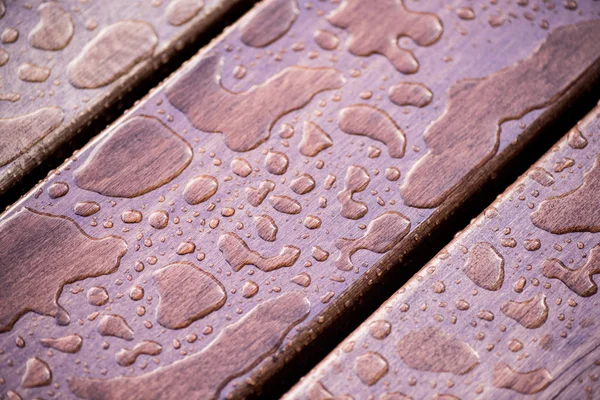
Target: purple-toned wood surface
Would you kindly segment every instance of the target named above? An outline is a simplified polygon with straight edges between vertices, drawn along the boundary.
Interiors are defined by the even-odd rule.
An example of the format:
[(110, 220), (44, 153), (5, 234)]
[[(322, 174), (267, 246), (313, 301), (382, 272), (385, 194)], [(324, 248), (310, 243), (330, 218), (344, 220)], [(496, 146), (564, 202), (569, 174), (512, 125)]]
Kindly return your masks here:
[(161, 0), (149, 1), (87, 0), (36, 1), (2, 0), (0, 16), (0, 195), (19, 183), (21, 178), (84, 130), (108, 109), (121, 101), (123, 97), (215, 23), (239, 1), (235, 0)]
[[(395, 0), (328, 2), (277, 0), (262, 3), (161, 85), (0, 217), (0, 390), (28, 397), (55, 396), (89, 398), (195, 398), (238, 397), (259, 391), (265, 382), (325, 330), (335, 329), (337, 320), (427, 235), (546, 127), (584, 89), (597, 78), (600, 67), (600, 3), (547, 2), (525, 5), (513, 3), (473, 5), (471, 1), (402, 2)], [(80, 75), (82, 84), (99, 77)]]
[(450, 243), (286, 395), (284, 399), (314, 399), (353, 398), (357, 399), (484, 398), (592, 399), (599, 397), (600, 347), (597, 276), (600, 272), (600, 215), (598, 211), (600, 176), (600, 104)]

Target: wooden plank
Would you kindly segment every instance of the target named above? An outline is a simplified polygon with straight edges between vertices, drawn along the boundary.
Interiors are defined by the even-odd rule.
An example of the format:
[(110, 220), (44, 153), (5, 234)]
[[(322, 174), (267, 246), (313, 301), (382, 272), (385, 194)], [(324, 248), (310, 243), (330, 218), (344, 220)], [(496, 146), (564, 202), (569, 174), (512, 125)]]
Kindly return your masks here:
[(599, 259), (600, 215), (598, 211), (600, 172), (600, 104), (432, 260), (287, 394), (286, 399), (367, 398), (385, 399), (434, 398), (480, 398), (509, 399), (532, 395), (539, 399), (591, 399), (600, 396), (599, 370), (598, 291), (595, 275), (600, 274)]
[[(30, 2), (2, 0), (3, 13), (0, 19), (0, 100), (0, 195), (12, 188), (33, 169), (92, 124), (98, 118), (104, 118), (107, 111), (119, 104), (125, 96), (172, 58), (176, 56), (201, 34), (217, 22), (239, 1), (235, 0), (120, 1), (116, 0), (88, 1), (67, 0), (58, 2)], [(100, 119), (101, 129), (107, 125)]]
[[(356, 302), (381, 283), (403, 254), (409, 254), (420, 239), (428, 236), (477, 189), (530, 143), (598, 76), (600, 50), (598, 4), (585, 2), (573, 10), (560, 4), (477, 8), (475, 20), (463, 20), (456, 12), (471, 2), (390, 2), (316, 2), (277, 0), (265, 2), (213, 43), (0, 217), (1, 368), (2, 388), (30, 397), (52, 394), (85, 398), (240, 397), (256, 393), (307, 346), (331, 331)], [(75, 355), (43, 347), (42, 339), (68, 337), (60, 342), (44, 340), (45, 346), (77, 349), (77, 336), (84, 342)], [(406, 34), (415, 41), (401, 39), (399, 47), (389, 46), (390, 38)], [(438, 124), (455, 127), (457, 135), (447, 138)], [(435, 153), (452, 163), (436, 167)], [(438, 149), (441, 143), (456, 150), (455, 155)], [(53, 370), (51, 386), (42, 371)], [(366, 28), (355, 21), (373, 21)], [(424, 107), (396, 105), (410, 102)]]

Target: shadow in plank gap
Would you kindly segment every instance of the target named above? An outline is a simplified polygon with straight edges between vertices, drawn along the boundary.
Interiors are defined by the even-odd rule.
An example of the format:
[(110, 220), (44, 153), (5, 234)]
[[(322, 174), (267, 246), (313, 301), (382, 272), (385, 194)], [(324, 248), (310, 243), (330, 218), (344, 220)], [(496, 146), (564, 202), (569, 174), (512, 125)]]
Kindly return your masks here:
[(600, 385), (597, 380), (600, 339), (598, 331), (597, 294), (598, 288), (595, 276), (600, 273), (600, 217), (597, 211), (600, 185), (600, 104), (575, 127), (436, 256), (292, 389), (284, 399), (366, 398), (388, 399), (431, 398), (469, 398), (479, 395), (495, 399), (512, 398), (523, 395), (534, 395), (538, 398), (596, 398), (600, 392)]
[[(600, 30), (596, 3), (588, 2), (576, 6), (492, 5), (476, 12), (475, 19), (463, 19), (469, 2), (454, 1), (449, 7), (412, 1), (322, 2), (275, 0), (262, 2), (31, 191), (0, 217), (0, 342), (2, 366), (3, 389), (28, 397), (44, 396), (50, 388), (66, 397), (93, 398), (203, 398), (269, 396), (287, 389), (321, 355), (312, 348), (330, 349), (333, 337), (369, 313), (381, 288), (401, 285), (392, 278), (408, 271), (410, 260), (441, 244), (430, 239), (450, 228), (453, 216), (528, 149), (598, 80), (600, 44), (595, 38)], [(535, 22), (520, 15), (533, 13)]]
[(123, 4), (118, 1), (86, 2), (73, 1), (47, 2), (35, 6), (8, 1), (0, 25), (0, 74), (2, 81), (0, 88), (0, 207), (4, 208), (15, 201), (74, 151), (82, 146), (198, 50), (248, 9), (253, 2), (242, 0), (174, 0)]

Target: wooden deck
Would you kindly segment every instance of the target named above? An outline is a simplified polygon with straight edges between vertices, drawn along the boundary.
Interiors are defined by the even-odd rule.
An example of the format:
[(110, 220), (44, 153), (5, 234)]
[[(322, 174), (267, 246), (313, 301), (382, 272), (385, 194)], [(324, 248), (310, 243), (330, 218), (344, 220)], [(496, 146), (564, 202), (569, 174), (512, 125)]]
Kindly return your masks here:
[(600, 336), (597, 327), (598, 287), (594, 276), (600, 272), (598, 239), (600, 230), (597, 187), (600, 180), (600, 106), (598, 106), (464, 230), (457, 237), (324, 360), (299, 384), (289, 392), (285, 399), (360, 398), (394, 399), (423, 398), (483, 398), (506, 399), (525, 396), (548, 399), (590, 399), (599, 397), (598, 367)]
[[(301, 359), (316, 363), (310, 354), (387, 281), (478, 192), (541, 141), (600, 77), (600, 2), (493, 2), (475, 6), (471, 1), (355, 0), (338, 1), (266, 0), (244, 16), (0, 216), (0, 392), (8, 396), (106, 399), (117, 398), (238, 398), (276, 393)], [(335, 351), (288, 396), (352, 395), (355, 399), (399, 391), (414, 398), (449, 393), (462, 397), (516, 394), (496, 386), (533, 390), (520, 373), (534, 370), (539, 394), (556, 394), (554, 387), (573, 389), (561, 371), (572, 365), (545, 346), (578, 360), (592, 349), (594, 333), (591, 305), (559, 279), (540, 276), (543, 260), (554, 258), (574, 268), (596, 246), (590, 233), (578, 233), (595, 213), (580, 209), (581, 225), (564, 215), (562, 228), (538, 212), (540, 229), (529, 218), (544, 199), (577, 188), (594, 162), (597, 130), (595, 114), (579, 126), (583, 134), (569, 147), (564, 140), (543, 162), (552, 178), (537, 170), (535, 182), (527, 177), (497, 207), (456, 239), (445, 256), (424, 268), (383, 310), (392, 329), (387, 339), (372, 339), (386, 332), (386, 324), (357, 330), (354, 351)], [(87, 68), (83, 59), (62, 70), (62, 85), (92, 86), (107, 79), (103, 69)], [(49, 105), (32, 120), (2, 119), (0, 125), (29, 132), (70, 120)], [(139, 52), (147, 43), (140, 24), (132, 37), (117, 35)], [(436, 346), (458, 350), (435, 363)], [(502, 260), (502, 279), (485, 271)], [(545, 324), (533, 317), (542, 303), (546, 308)], [(572, 380), (594, 361), (577, 363)], [(526, 283), (520, 294), (512, 288), (522, 275)], [(470, 280), (463, 270), (471, 254)], [(19, 102), (0, 102), (21, 111)], [(534, 330), (553, 333), (547, 340)], [(551, 232), (571, 228), (559, 237)], [(165, 18), (163, 3), (156, 15)], [(564, 274), (558, 261), (551, 267)]]
[(78, 143), (78, 136), (90, 137), (100, 126), (105, 127), (107, 118), (115, 118), (124, 111), (125, 100), (138, 93), (141, 85), (165, 73), (160, 71), (171, 59), (175, 59), (205, 32), (218, 23), (241, 0), (161, 1), (122, 1), (116, 0), (88, 1), (32, 2), (1, 0), (6, 8), (0, 20), (0, 99), (0, 196), (18, 185), (33, 169), (44, 170), (45, 162), (57, 152), (65, 153), (72, 142)]

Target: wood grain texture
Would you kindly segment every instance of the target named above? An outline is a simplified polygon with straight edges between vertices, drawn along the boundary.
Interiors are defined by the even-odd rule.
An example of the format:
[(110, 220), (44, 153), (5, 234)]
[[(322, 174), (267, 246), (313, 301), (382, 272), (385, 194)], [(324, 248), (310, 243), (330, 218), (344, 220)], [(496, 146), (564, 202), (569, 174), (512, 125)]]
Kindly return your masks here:
[[(540, 399), (593, 399), (600, 395), (598, 379), (600, 334), (598, 330), (597, 291), (596, 275), (600, 274), (596, 203), (599, 191), (593, 189), (600, 183), (600, 104), (449, 244), (284, 397), (290, 399), (374, 398), (379, 399), (462, 398), (483, 398), (506, 399), (530, 396)], [(538, 178), (541, 170), (552, 182)], [(366, 355), (376, 361), (364, 362)], [(594, 214), (585, 210), (596, 208)]]
[(19, 183), (20, 179), (87, 127), (107, 109), (117, 104), (128, 93), (217, 21), (239, 1), (235, 0), (177, 0), (146, 2), (96, 1), (78, 1), (67, 0), (41, 3), (7, 1), (4, 16), (0, 16), (0, 33), (14, 31), (18, 33), (16, 41), (0, 40), (0, 195)]
[[(456, 13), (471, 2), (368, 1), (382, 11), (392, 7), (408, 21), (424, 21), (424, 26), (390, 27), (389, 31), (410, 34), (413, 40), (400, 38), (398, 50), (363, 54), (350, 45), (370, 31), (356, 28), (357, 14), (340, 13), (346, 3), (299, 1), (288, 8), (276, 6), (287, 21), (268, 24), (267, 37), (247, 33), (273, 2), (264, 2), (172, 76), (0, 217), (3, 226), (26, 207), (37, 212), (70, 218), (88, 235), (99, 240), (114, 234), (127, 242), (127, 250), (115, 273), (65, 283), (57, 301), (71, 317), (70, 325), (57, 325), (53, 318), (31, 312), (21, 317), (10, 331), (0, 335), (2, 390), (18, 392), (25, 397), (42, 396), (49, 390), (66, 397), (99, 398), (121, 395), (144, 397), (164, 395), (219, 397), (240, 397), (256, 392), (306, 346), (339, 321), (364, 294), (376, 287), (421, 238), (427, 237), (478, 188), (544, 129), (582, 89), (598, 78), (600, 51), (597, 41), (550, 42), (555, 55), (575, 54), (578, 61), (569, 66), (570, 82), (557, 84), (552, 102), (532, 111), (527, 103), (515, 120), (503, 119), (495, 154), (467, 174), (437, 209), (405, 206), (400, 188), (428, 148), (423, 135), (427, 127), (444, 115), (449, 103), (449, 89), (465, 78), (485, 78), (500, 70), (536, 57), (536, 51), (557, 30), (571, 38), (598, 26), (598, 3), (587, 2), (572, 10), (559, 3), (537, 7), (499, 4), (476, 10), (475, 20), (464, 21)], [(404, 82), (420, 83), (432, 91), (432, 101), (423, 107), (399, 106), (388, 97), (391, 88)], [(38, 357), (52, 370), (52, 387), (23, 388), (20, 384), (28, 360)], [(42, 338), (63, 338), (76, 333), (84, 339), (78, 354), (52, 352), (38, 344)], [(120, 349), (133, 349), (147, 339), (163, 346), (160, 355), (140, 355), (131, 366), (119, 366)], [(313, 34), (326, 29), (340, 39), (334, 50), (322, 50)], [(173, 294), (178, 275), (206, 285), (211, 294), (182, 286)], [(397, 56), (419, 67), (412, 75), (399, 72)], [(361, 358), (361, 365), (383, 365), (377, 355)], [(465, 348), (440, 332), (432, 332), (453, 347)], [(379, 40), (363, 36), (359, 43), (376, 46)], [(14, 228), (11, 240), (31, 235)], [(383, 369), (364, 378), (368, 382), (376, 379)], [(539, 74), (551, 86), (554, 76)], [(506, 18), (502, 26), (495, 21), (499, 13)], [(463, 118), (467, 121), (473, 112), (465, 107)], [(480, 135), (476, 129), (456, 137)], [(43, 257), (35, 247), (29, 258)], [(489, 108), (502, 104), (482, 99)], [(113, 336), (101, 336), (109, 324)], [(471, 362), (453, 368), (470, 370)], [(241, 31), (252, 37), (246, 46)], [(334, 25), (326, 16), (337, 15)]]

